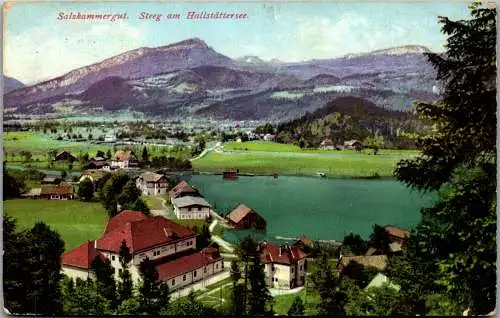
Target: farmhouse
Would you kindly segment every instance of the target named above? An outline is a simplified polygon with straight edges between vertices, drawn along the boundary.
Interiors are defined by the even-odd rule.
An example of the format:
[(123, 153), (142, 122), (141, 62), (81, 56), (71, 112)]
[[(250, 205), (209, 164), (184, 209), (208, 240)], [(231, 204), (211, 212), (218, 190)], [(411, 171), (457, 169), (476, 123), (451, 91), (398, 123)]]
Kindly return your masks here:
[(269, 134), (265, 134), (263, 138), (264, 141), (274, 141), (275, 139), (275, 135)]
[(41, 184), (52, 184), (54, 185), (60, 183), (61, 180), (59, 178), (55, 177), (47, 177), (49, 176), (45, 177), (41, 180)]
[(172, 204), (174, 208), (174, 212), (179, 219), (205, 219), (209, 217), (211, 210), (211, 206), (205, 199), (201, 197), (184, 196), (172, 199)]
[(361, 150), (363, 147), (362, 143), (358, 140), (349, 140), (344, 142), (344, 147), (345, 149), (356, 150)]
[(404, 229), (392, 226), (385, 226), (384, 229), (388, 234), (391, 242), (400, 244), (402, 246), (407, 238), (409, 237), (410, 232), (406, 229)]
[(249, 229), (251, 228), (259, 230), (266, 230), (266, 221), (254, 210), (250, 208), (243, 204), (240, 204), (226, 217), (230, 225), (236, 228), (241, 229)]
[(158, 174), (150, 172), (145, 172), (138, 177), (136, 181), (137, 187), (141, 190), (144, 195), (151, 195), (166, 194), (170, 186), (165, 176), (161, 174)]
[(70, 251), (63, 254), (61, 258), (61, 264), (62, 272), (72, 278), (86, 278), (91, 276), (90, 264), (95, 257), (99, 257), (110, 260), (110, 264), (115, 270), (115, 278), (118, 279), (118, 271), (121, 267), (119, 260), (119, 252), (122, 241), (125, 241), (132, 255), (130, 270), (134, 284), (138, 284), (140, 280), (139, 265), (147, 256), (159, 274), (158, 281), (168, 283), (171, 291), (209, 277), (223, 270), (223, 258), (215, 248), (205, 248), (200, 252), (196, 252), (196, 238), (194, 233), (189, 229), (161, 216), (147, 217), (142, 212), (132, 211), (123, 211), (109, 220), (104, 234), (96, 240), (87, 242)]
[(97, 158), (92, 158), (86, 163), (85, 168), (86, 169), (102, 169), (105, 165), (106, 167), (107, 163), (106, 160), (102, 157), (95, 157)]
[(322, 141), (319, 148), (321, 149), (330, 150), (335, 150), (336, 148), (336, 146), (334, 142), (330, 139), (326, 139)]
[(73, 162), (77, 161), (77, 158), (72, 155), (68, 152), (66, 151), (62, 151), (56, 155), (53, 161), (60, 162)]
[(73, 199), (73, 195), (74, 191), (72, 186), (64, 185), (42, 185), (41, 188), (40, 197), (44, 199), (64, 200)]
[(113, 157), (111, 164), (112, 167), (126, 168), (133, 167), (137, 167), (138, 165), (138, 161), (136, 156), (131, 150), (127, 151), (119, 150), (121, 151), (117, 151)]
[(201, 196), (197, 189), (191, 187), (186, 181), (182, 181), (174, 187), (170, 192), (170, 196), (173, 200), (173, 198), (177, 198), (185, 196)]
[(305, 254), (298, 246), (280, 245), (263, 241), (260, 245), (262, 263), (265, 264), (265, 271), (267, 282), (270, 287), (286, 289), (303, 286), (305, 282), (306, 270), (306, 263)]

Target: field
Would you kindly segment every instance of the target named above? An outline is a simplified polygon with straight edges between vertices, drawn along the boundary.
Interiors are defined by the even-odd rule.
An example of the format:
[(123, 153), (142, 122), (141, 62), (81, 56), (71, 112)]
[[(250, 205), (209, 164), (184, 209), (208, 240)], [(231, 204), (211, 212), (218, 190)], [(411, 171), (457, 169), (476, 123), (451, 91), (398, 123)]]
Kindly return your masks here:
[(377, 174), (382, 177), (392, 176), (396, 163), (402, 159), (412, 157), (418, 153), (411, 151), (381, 151), (377, 156), (366, 153), (346, 150), (342, 151), (317, 151), (311, 150), (307, 151), (293, 151), (293, 146), (285, 145), (280, 145), (273, 148), (275, 144), (267, 146), (256, 143), (248, 145), (259, 150), (237, 151), (218, 153), (213, 152), (198, 160), (193, 162), (194, 168), (200, 171), (217, 172), (227, 168), (237, 168), (243, 173), (249, 173), (269, 175), (276, 173), (286, 175), (314, 175), (318, 172), (324, 172), (327, 176), (348, 177), (369, 177)]
[(108, 216), (106, 212), (100, 203), (86, 203), (78, 201), (35, 200), (27, 199), (16, 199), (3, 201), (4, 213), (17, 219), (17, 223), (18, 229), (24, 229), (31, 228), (38, 221), (43, 221), (53, 229), (57, 231), (65, 242), (65, 249), (69, 250), (89, 240), (97, 239), (103, 233)]
[(290, 308), (295, 298), (298, 296), (302, 299), (305, 309), (305, 314), (310, 316), (317, 315), (318, 311), (318, 304), (320, 303), (320, 299), (318, 293), (313, 292), (309, 290), (304, 289), (297, 293), (280, 295), (274, 297), (274, 303), (273, 308), (276, 314), (281, 315), (288, 315), (288, 311)]

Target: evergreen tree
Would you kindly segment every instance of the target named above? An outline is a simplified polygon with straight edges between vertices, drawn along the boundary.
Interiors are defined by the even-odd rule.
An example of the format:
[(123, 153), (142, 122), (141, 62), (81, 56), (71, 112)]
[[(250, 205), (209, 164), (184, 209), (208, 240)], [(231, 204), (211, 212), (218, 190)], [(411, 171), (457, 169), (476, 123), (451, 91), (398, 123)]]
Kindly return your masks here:
[(440, 17), (443, 32), (448, 36), (446, 54), (428, 54), (429, 60), (437, 70), (437, 78), (443, 88), (442, 100), (433, 104), (418, 104), (417, 109), (418, 114), (435, 124), (435, 130), (428, 135), (420, 138), (418, 144), (423, 156), (399, 162), (395, 174), (397, 178), (413, 188), (431, 191), (440, 189), (439, 199), (433, 208), (424, 210), (421, 223), (417, 230), (418, 242), (407, 247), (408, 260), (415, 267), (419, 267), (418, 251), (409, 249), (422, 249), (423, 245), (429, 254), (420, 256), (425, 259), (422, 266), (434, 263), (439, 276), (437, 281), (421, 293), (434, 294), (436, 289), (445, 288), (447, 292), (459, 306), (470, 309), (470, 314), (486, 314), (495, 308), (496, 246), (495, 236), (496, 226), (496, 106), (496, 8), (483, 8), (477, 2), (471, 6), (471, 19), (451, 22), (447, 17)]
[(304, 315), (304, 312), (305, 308), (302, 300), (300, 296), (296, 296), (288, 312), (288, 315), (291, 316), (300, 316)]
[(211, 234), (209, 230), (209, 226), (205, 223), (204, 223), (199, 231), (199, 232), (196, 238), (196, 245), (197, 249), (202, 249), (208, 246), (209, 246), (210, 242)]
[(257, 254), (252, 257), (252, 263), (250, 267), (249, 273), (250, 289), (248, 301), (249, 311), (249, 315), (261, 315), (270, 314), (269, 306), (272, 299), (266, 284), (264, 269), (264, 265), (262, 264), (260, 259), (260, 255)]
[(132, 259), (132, 256), (125, 240), (123, 240), (120, 248), (119, 255), (119, 260), (121, 267), (118, 271), (119, 277), (120, 279), (118, 283), (118, 298), (120, 303), (124, 302), (125, 300), (130, 299), (133, 295), (133, 283), (131, 274), (129, 270), (129, 266)]
[(86, 178), (80, 182), (78, 188), (77, 195), (81, 198), (87, 201), (91, 200), (93, 198), (94, 190), (94, 186), (92, 181), (87, 178)]
[(239, 316), (244, 313), (245, 305), (243, 301), (244, 286), (239, 282), (242, 276), (238, 264), (236, 260), (231, 260), (231, 271), (230, 273), (232, 281), (233, 281), (232, 298), (231, 300), (232, 302), (231, 314), (235, 316)]
[[(75, 284), (67, 283), (63, 285), (64, 305), (64, 311), (65, 315), (88, 315), (99, 316), (108, 315), (111, 313), (110, 309), (109, 300), (105, 298), (102, 294), (98, 292), (98, 287), (94, 281), (90, 279), (84, 281), (77, 277)], [(70, 278), (69, 281), (73, 282)]]
[(170, 297), (169, 296), (169, 289), (167, 284), (161, 284), (157, 283), (158, 278), (158, 274), (151, 261), (147, 258), (140, 263), (140, 270), (142, 281), (141, 285), (139, 288), (140, 297), (141, 311), (148, 314), (158, 315), (163, 310), (168, 307)]
[(109, 259), (102, 260), (100, 256), (96, 256), (91, 264), (91, 268), (94, 274), (96, 279), (96, 283), (98, 292), (110, 302), (110, 307), (114, 309), (117, 304), (116, 283), (114, 278), (115, 272), (114, 268), (112, 267)]
[(339, 289), (340, 281), (329, 264), (326, 254), (322, 254), (320, 258), (316, 271), (312, 273), (311, 277), (314, 286), (320, 296), (321, 301), (318, 307), (320, 315), (332, 315), (334, 316), (344, 314), (343, 304), (345, 296)]
[(112, 158), (111, 150), (109, 148), (106, 153), (106, 159), (108, 159), (108, 160)]
[(146, 163), (149, 161), (149, 156), (148, 151), (146, 147), (143, 147), (142, 156), (142, 161)]
[(126, 184), (124, 186), (120, 194), (117, 198), (117, 202), (121, 204), (121, 205), (132, 204), (141, 196), (141, 192), (140, 191), (137, 187), (135, 181), (131, 180), (128, 180)]

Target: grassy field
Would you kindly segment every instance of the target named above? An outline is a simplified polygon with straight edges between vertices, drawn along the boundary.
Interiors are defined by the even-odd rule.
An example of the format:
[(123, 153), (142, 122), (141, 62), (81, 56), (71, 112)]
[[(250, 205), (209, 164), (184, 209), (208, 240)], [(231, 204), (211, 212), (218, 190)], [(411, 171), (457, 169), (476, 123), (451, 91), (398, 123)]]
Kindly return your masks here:
[(325, 173), (329, 176), (350, 177), (368, 177), (377, 174), (383, 177), (392, 175), (397, 162), (405, 158), (409, 158), (411, 154), (385, 155), (378, 155), (376, 156), (359, 153), (352, 153), (333, 156), (326, 154), (309, 154), (281, 152), (258, 153), (246, 152), (237, 152), (233, 153), (210, 153), (199, 160), (193, 162), (194, 168), (200, 171), (213, 172), (219, 172), (224, 169), (229, 168), (237, 168), (243, 173), (267, 174), (266, 175), (277, 173), (285, 175), (316, 175), (317, 171)]
[(17, 223), (18, 229), (23, 229), (30, 228), (38, 221), (43, 221), (53, 229), (57, 231), (65, 242), (65, 249), (69, 250), (89, 240), (97, 239), (103, 232), (108, 217), (106, 212), (100, 203), (86, 203), (78, 201), (38, 200), (24, 199), (16, 199), (14, 200), (7, 200), (3, 202), (4, 213), (17, 219)]
[(292, 294), (280, 295), (274, 297), (274, 303), (273, 308), (276, 314), (281, 315), (287, 315), (290, 308), (295, 298), (298, 296), (302, 299), (305, 307), (305, 314), (310, 316), (317, 315), (318, 311), (317, 307), (320, 302), (319, 294), (311, 291), (307, 292), (304, 288), (303, 290), (297, 293)]
[(291, 152), (295, 152), (302, 151), (300, 147), (294, 145), (286, 144), (282, 144), (273, 142), (257, 141), (250, 141), (248, 142), (232, 142), (224, 144), (224, 150), (228, 151), (233, 150), (256, 151), (270, 151)]

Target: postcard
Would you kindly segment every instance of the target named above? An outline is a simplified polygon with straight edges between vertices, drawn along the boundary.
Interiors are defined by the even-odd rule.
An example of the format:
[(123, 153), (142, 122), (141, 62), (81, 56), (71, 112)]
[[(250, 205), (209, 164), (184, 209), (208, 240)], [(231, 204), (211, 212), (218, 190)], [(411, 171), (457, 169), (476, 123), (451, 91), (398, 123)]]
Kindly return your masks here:
[(3, 5), (3, 181), (4, 311), (9, 314), (72, 316), (79, 315), (267, 316), (272, 315), (495, 315), (496, 303), (496, 6), (488, 2), (263, 2), (161, 2), (14, 2)]

